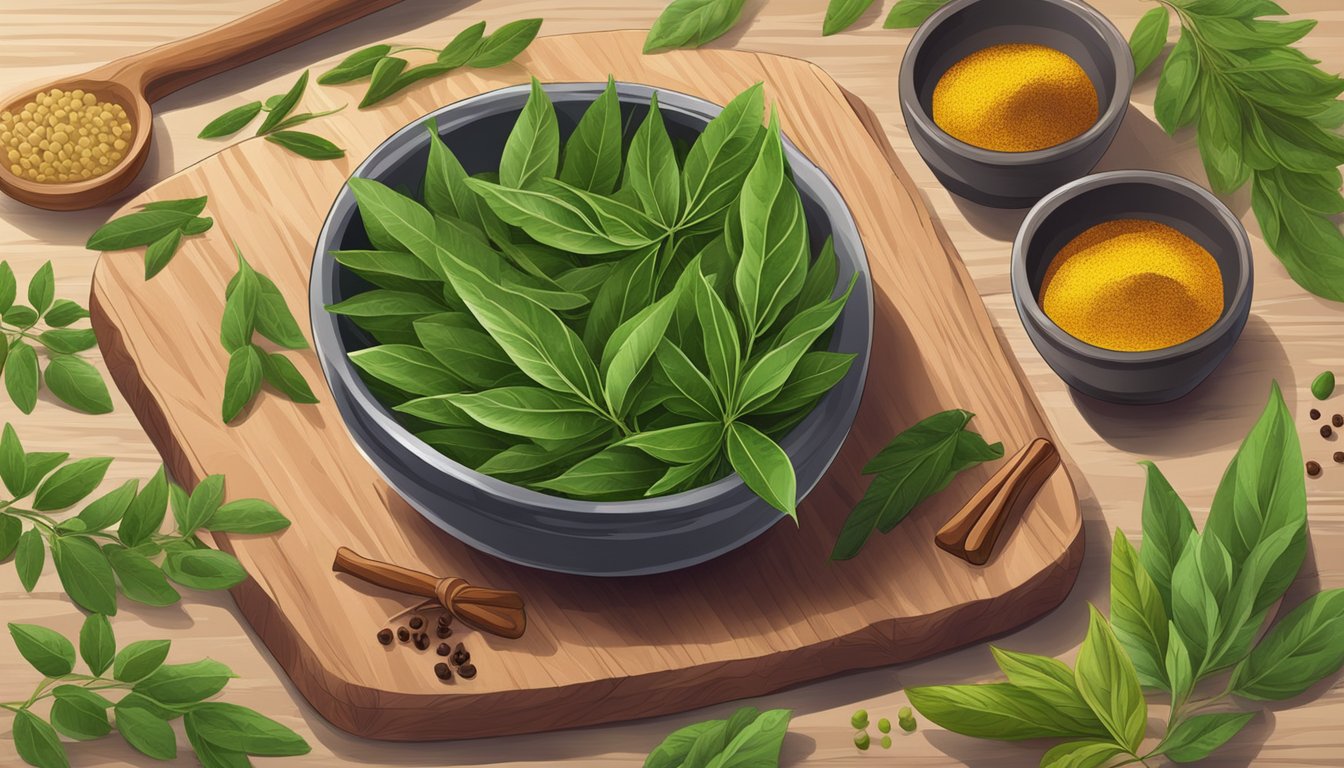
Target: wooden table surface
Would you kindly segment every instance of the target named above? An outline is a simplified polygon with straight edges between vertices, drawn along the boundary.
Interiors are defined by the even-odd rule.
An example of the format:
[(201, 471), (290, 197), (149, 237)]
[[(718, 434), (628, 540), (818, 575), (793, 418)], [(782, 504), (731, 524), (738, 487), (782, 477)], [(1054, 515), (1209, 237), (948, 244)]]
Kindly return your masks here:
[[(1086, 629), (1086, 602), (1107, 605), (1108, 537), (1117, 526), (1137, 541), (1143, 481), (1138, 459), (1155, 459), (1201, 520), (1224, 467), (1264, 404), (1271, 379), (1278, 379), (1300, 424), (1305, 453), (1326, 465), (1325, 477), (1308, 481), (1312, 552), (1290, 599), (1344, 584), (1344, 470), (1331, 467), (1325, 444), (1306, 423), (1310, 380), (1323, 368), (1343, 369), (1344, 306), (1312, 297), (1293, 283), (1266, 248), (1250, 214), (1247, 191), (1226, 200), (1249, 223), (1255, 252), (1257, 280), (1253, 313), (1238, 347), (1205, 384), (1178, 403), (1144, 408), (1113, 407), (1072, 394), (1047, 367), (1025, 336), (1012, 305), (1008, 277), (1009, 244), (1023, 213), (989, 210), (952, 197), (935, 182), (907, 139), (897, 102), (896, 73), (910, 32), (881, 29), (883, 13), (875, 4), (851, 31), (825, 39), (819, 35), (825, 0), (748, 0), (744, 23), (714, 44), (808, 58), (868, 103), (959, 249), (1003, 337), (1016, 355), (1062, 440), (1083, 500), (1088, 553), (1078, 584), (1066, 602), (1050, 616), (996, 643), (1011, 648), (1071, 658)], [(210, 656), (230, 665), (240, 676), (227, 688), (227, 700), (253, 707), (300, 731), (314, 747), (309, 756), (255, 761), (260, 765), (510, 765), (634, 766), (667, 733), (681, 725), (731, 712), (736, 704), (623, 725), (514, 738), (432, 744), (390, 744), (354, 738), (330, 726), (298, 696), (224, 594), (190, 593), (178, 607), (152, 609), (125, 602), (113, 622), (119, 642), (164, 637), (174, 640), (173, 661)], [(321, 71), (349, 50), (385, 40), (439, 46), (468, 23), (542, 16), (544, 34), (649, 27), (663, 0), (496, 0), (490, 3), (410, 0), (337, 31), (186, 89), (156, 104), (155, 147), (133, 194), (219, 150), (220, 144), (194, 138), (202, 125), (227, 108), (283, 90), (304, 67)], [(849, 766), (881, 764), (1035, 766), (1042, 747), (971, 741), (923, 723), (917, 734), (897, 737), (892, 751), (859, 753), (852, 747), (848, 716), (858, 706), (893, 719), (908, 685), (982, 681), (996, 676), (987, 648), (982, 645), (916, 664), (854, 674), (748, 702), (795, 710), (783, 765)], [(84, 71), (113, 59), (213, 27), (267, 3), (262, 0), (4, 0), (0, 16), (0, 95)], [(1336, 678), (1257, 719), (1205, 765), (1338, 766), (1344, 764), (1344, 688)], [(79, 415), (45, 396), (27, 417), (1, 397), (0, 418), (14, 424), (29, 450), (67, 450), (78, 456), (115, 456), (107, 485), (151, 475), (159, 459), (128, 408), (114, 391), (115, 414)], [(75, 213), (42, 212), (0, 197), (0, 253), (24, 282), (46, 260), (55, 262), (58, 296), (85, 298), (97, 254), (83, 249), (85, 239), (117, 205)], [(1156, 77), (1151, 72), (1136, 84), (1131, 111), (1100, 169), (1154, 168), (1205, 181), (1191, 133), (1169, 139), (1151, 117)], [(50, 566), (31, 595), (24, 594), (11, 564), (0, 565), (0, 615), (4, 620), (43, 624), (74, 635), (81, 621)], [(1344, 70), (1344, 10), (1336, 0), (1282, 0), (1293, 14), (1321, 21), (1301, 47), (1331, 71)], [(115, 737), (70, 746), (74, 766), (141, 765), (144, 758)], [(0, 642), (0, 701), (27, 695), (38, 678), (8, 642)], [(1126, 34), (1149, 6), (1136, 0), (1093, 0)], [(0, 765), (18, 762), (8, 742), (0, 744)], [(8, 739), (9, 718), (0, 718), (0, 741)], [(185, 749), (174, 765), (196, 765)]]

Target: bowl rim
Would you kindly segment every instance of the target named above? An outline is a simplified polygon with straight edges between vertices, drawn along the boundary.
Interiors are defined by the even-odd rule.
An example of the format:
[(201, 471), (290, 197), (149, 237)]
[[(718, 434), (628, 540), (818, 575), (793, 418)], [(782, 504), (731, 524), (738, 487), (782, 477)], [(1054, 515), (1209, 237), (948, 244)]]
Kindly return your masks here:
[[(1087, 131), (1065, 142), (1041, 149), (1024, 152), (1004, 152), (977, 147), (953, 137), (936, 124), (919, 99), (914, 76), (915, 63), (932, 33), (954, 15), (969, 7), (990, 0), (952, 0), (929, 16), (914, 33), (903, 57), (899, 75), (899, 97), (909, 120), (913, 121), (928, 139), (940, 148), (984, 164), (1008, 167), (1030, 166), (1054, 160), (1082, 150), (1107, 132), (1110, 126), (1123, 118), (1128, 108), (1135, 77), (1135, 68), (1126, 39), (1110, 20), (1089, 5), (1078, 0), (1036, 0), (1057, 6), (1072, 13), (1090, 26), (1106, 44), (1116, 68), (1116, 82), (1114, 92), (1106, 108)], [(999, 4), (1006, 0), (992, 0)]]
[[(1082, 177), (1054, 190), (1035, 205), (1026, 216), (1013, 243), (1010, 267), (1011, 290), (1020, 313), (1053, 343), (1089, 360), (1119, 364), (1147, 364), (1173, 361), (1199, 354), (1216, 343), (1239, 323), (1238, 316), (1249, 310), (1249, 299), (1253, 283), (1253, 263), (1249, 237), (1242, 222), (1210, 191), (1183, 177), (1157, 171), (1132, 169), (1105, 172)], [(1235, 262), (1238, 268), (1236, 287), (1215, 323), (1193, 338), (1169, 347), (1143, 351), (1117, 351), (1095, 346), (1070, 335), (1055, 323), (1040, 306), (1027, 274), (1026, 253), (1044, 221), (1065, 203), (1107, 187), (1136, 183), (1150, 185), (1178, 193), (1198, 203), (1217, 218), (1235, 242)], [(1097, 224), (1108, 220), (1100, 217)]]
[[(334, 217), (342, 197), (349, 194), (348, 178), (367, 177), (371, 166), (394, 165), (418, 148), (418, 138), (406, 138), (411, 134), (424, 134), (426, 121), (435, 117), (440, 134), (456, 121), (445, 120), (444, 111), (473, 104), (505, 101), (530, 92), (531, 85), (526, 83), (498, 88), (437, 107), (390, 134), (352, 172), (334, 198), (317, 237), (310, 294), (310, 315), (315, 347), (324, 376), (338, 379), (349, 397), (382, 432), (440, 474), (493, 498), (559, 513), (594, 515), (643, 515), (694, 508), (743, 491), (753, 494), (736, 471), (707, 485), (674, 494), (634, 500), (604, 501), (573, 499), (541, 492), (487, 475), (454, 460), (429, 446), (395, 420), (354, 371), (335, 330), (338, 318), (325, 311), (317, 300), (319, 288), (329, 281), (317, 277), (325, 255), (320, 247), (333, 236)], [(782, 142), (796, 180), (802, 172), (832, 191), (854, 236), (857, 281), (851, 302), (862, 292), (865, 305), (862, 320), (863, 350), (849, 375), (858, 377), (853, 399), (845, 406), (844, 429), (817, 476), (805, 484), (800, 480), (797, 489), (799, 500), (818, 484), (846, 441), (865, 390), (872, 345), (874, 306), (871, 270), (854, 215), (832, 180), (785, 135)], [(616, 79), (617, 96), (633, 96), (641, 103), (647, 103), (650, 95), (658, 92), (661, 109), (699, 110), (707, 121), (722, 111), (723, 106), (677, 90)], [(608, 83), (592, 81), (559, 81), (540, 84), (554, 98), (557, 93), (599, 95)], [(779, 443), (791, 460), (802, 441), (803, 427), (815, 419), (825, 399), (838, 394), (838, 384)], [(334, 336), (342, 354), (324, 355), (317, 348), (326, 338), (319, 330), (319, 323)], [(474, 121), (485, 115), (477, 115), (459, 120)]]

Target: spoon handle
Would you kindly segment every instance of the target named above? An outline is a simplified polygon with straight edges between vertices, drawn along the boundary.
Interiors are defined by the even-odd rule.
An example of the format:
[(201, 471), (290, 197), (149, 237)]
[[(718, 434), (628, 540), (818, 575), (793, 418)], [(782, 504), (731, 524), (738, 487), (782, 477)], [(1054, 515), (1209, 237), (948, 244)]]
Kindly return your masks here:
[(205, 32), (111, 62), (96, 73), (94, 79), (115, 80), (140, 89), (148, 102), (152, 103), (182, 88), (214, 75), (282, 50), (371, 13), (395, 4), (401, 0), (279, 0), (252, 13)]

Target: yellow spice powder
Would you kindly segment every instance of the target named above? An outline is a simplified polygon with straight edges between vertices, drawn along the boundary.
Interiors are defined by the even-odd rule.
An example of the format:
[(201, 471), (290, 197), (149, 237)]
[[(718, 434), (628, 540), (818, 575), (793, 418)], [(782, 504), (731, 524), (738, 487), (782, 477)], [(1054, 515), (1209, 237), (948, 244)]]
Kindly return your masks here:
[(55, 88), (37, 95), (18, 110), (0, 112), (0, 151), (4, 152), (8, 169), (16, 176), (38, 182), (55, 183), (90, 179), (108, 172), (123, 159), (132, 138), (132, 126), (124, 108), (115, 102), (100, 102), (94, 94), (78, 89), (67, 91)]
[(933, 120), (941, 129), (958, 140), (980, 148), (1003, 152), (1022, 152), (1039, 150), (1060, 144), (1085, 133), (1098, 119), (1098, 97), (1091, 79), (1073, 58), (1055, 49), (1036, 44), (1001, 44), (982, 49), (957, 62), (937, 81), (932, 100)]
[(1180, 231), (1152, 220), (1122, 219), (1093, 226), (1065, 245), (1050, 263), (1040, 292), (1040, 305), (1046, 315), (1068, 334), (1094, 346), (1117, 351), (1145, 351), (1170, 347), (1195, 337), (1212, 326), (1223, 312), (1223, 285), (1220, 269), (1210, 253)]

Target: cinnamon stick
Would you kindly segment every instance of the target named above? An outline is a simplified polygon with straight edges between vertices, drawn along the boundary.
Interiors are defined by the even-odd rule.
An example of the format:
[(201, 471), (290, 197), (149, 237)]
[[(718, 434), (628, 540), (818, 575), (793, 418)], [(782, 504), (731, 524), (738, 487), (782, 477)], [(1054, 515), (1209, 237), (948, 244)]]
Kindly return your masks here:
[(934, 539), (939, 547), (975, 565), (983, 565), (990, 559), (999, 538), (1009, 519), (1019, 517), (1061, 461), (1058, 452), (1049, 440), (1037, 438), (1011, 457), (940, 530)]

